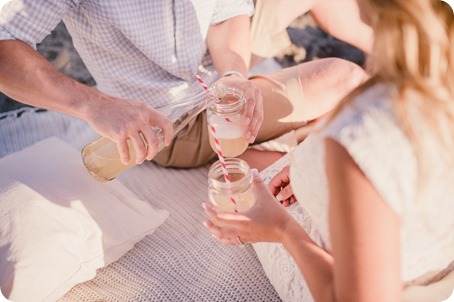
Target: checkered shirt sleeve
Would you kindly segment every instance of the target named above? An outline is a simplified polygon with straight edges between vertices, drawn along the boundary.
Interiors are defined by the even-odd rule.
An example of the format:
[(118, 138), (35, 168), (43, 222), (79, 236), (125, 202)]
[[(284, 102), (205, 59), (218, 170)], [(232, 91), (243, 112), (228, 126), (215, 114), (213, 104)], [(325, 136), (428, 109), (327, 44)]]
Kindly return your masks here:
[(217, 76), (207, 51), (206, 38), (209, 26), (239, 15), (250, 15), (254, 12), (251, 0), (155, 0), (145, 1), (123, 0), (3, 0), (4, 4), (0, 14), (0, 39), (20, 39), (35, 47), (62, 19), (70, 33), (75, 47), (97, 84), (98, 89), (113, 96), (140, 100), (148, 103), (157, 108), (185, 100), (204, 91), (192, 74), (197, 71), (209, 85), (216, 80)]

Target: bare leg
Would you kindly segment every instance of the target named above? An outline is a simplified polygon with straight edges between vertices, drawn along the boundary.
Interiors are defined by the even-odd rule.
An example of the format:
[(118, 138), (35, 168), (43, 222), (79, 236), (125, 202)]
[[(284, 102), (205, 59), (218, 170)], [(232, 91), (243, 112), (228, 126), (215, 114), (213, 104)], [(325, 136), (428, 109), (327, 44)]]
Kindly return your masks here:
[[(264, 102), (264, 120), (255, 143), (260, 143), (280, 136), (292, 130), (297, 130), (298, 139), (302, 140), (307, 135), (307, 131), (300, 131), (303, 127), (307, 126), (307, 122), (316, 120), (333, 110), (343, 97), (365, 80), (367, 76), (363, 69), (351, 62), (336, 58), (327, 58), (300, 64), (271, 74), (266, 77), (255, 77), (251, 79), (261, 90)], [(243, 157), (251, 166), (262, 169), (283, 154), (269, 154), (265, 152), (259, 153), (254, 150), (248, 150)]]
[(286, 29), (295, 19), (309, 11), (315, 4), (318, 0), (255, 0), (256, 10), (252, 18), (251, 31), (251, 47), (252, 51), (251, 62), (251, 67), (255, 66), (265, 58), (269, 58), (276, 55), (292, 44), (287, 34)]
[[(371, 28), (361, 20), (356, 0), (305, 0), (257, 0), (257, 6), (259, 9), (252, 21), (251, 34), (252, 48), (251, 67), (256, 65), (265, 58), (276, 56), (278, 50), (286, 46), (282, 35), (286, 35), (286, 28), (296, 19), (309, 11), (319, 27), (333, 36), (360, 49), (366, 53), (370, 53), (373, 41), (373, 32)], [(271, 48), (268, 44), (277, 44)]]
[(337, 105), (342, 98), (366, 79), (366, 74), (362, 68), (351, 62), (336, 58), (327, 58), (300, 64), (296, 66), (283, 69), (266, 77), (255, 77), (251, 79), (261, 90), (264, 102), (264, 121), (259, 132), (256, 142), (260, 143), (277, 137), (292, 130), (295, 130), (305, 125), (309, 121), (316, 119), (329, 112)]
[(338, 0), (334, 1), (330, 0), (317, 0), (317, 3), (311, 8), (310, 13), (316, 22), (318, 26), (331, 35), (362, 50), (364, 53), (370, 53), (373, 42), (373, 32), (371, 28), (361, 20), (358, 6), (356, 0)]
[(238, 157), (246, 161), (251, 168), (255, 168), (259, 171), (261, 171), (276, 161), (284, 155), (283, 153), (275, 151), (266, 151), (258, 150), (251, 148), (249, 148), (241, 155)]

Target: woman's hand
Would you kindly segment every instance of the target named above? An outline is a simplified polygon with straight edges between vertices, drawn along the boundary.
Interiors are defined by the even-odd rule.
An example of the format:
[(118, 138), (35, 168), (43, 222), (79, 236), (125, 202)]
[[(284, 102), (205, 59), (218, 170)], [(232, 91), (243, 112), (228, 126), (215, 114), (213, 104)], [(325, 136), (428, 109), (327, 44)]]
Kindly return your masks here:
[(253, 143), (255, 139), (262, 124), (264, 115), (263, 106), (263, 99), (261, 94), (261, 90), (257, 87), (251, 81), (235, 76), (231, 76), (227, 77), (223, 77), (213, 84), (213, 86), (218, 85), (230, 86), (235, 87), (242, 91), (243, 91), (245, 99), (244, 122), (246, 129), (244, 135), (246, 139), (249, 143)]
[(227, 245), (234, 245), (238, 244), (237, 235), (243, 243), (266, 242), (281, 242), (287, 226), (288, 222), (293, 219), (284, 207), (280, 204), (276, 202), (276, 200), (266, 187), (259, 175), (256, 169), (252, 169), (253, 179), (253, 186), (256, 199), (255, 204), (247, 211), (236, 213), (219, 212), (209, 203), (203, 204), (205, 211), (211, 220), (215, 220), (226, 225), (222, 227), (217, 226), (210, 221), (204, 223), (215, 238)]
[(89, 113), (86, 119), (97, 132), (115, 142), (123, 164), (127, 165), (130, 160), (130, 151), (128, 145), (129, 140), (135, 151), (135, 160), (137, 164), (142, 163), (145, 159), (150, 160), (157, 154), (158, 150), (159, 139), (151, 127), (154, 126), (162, 129), (164, 137), (164, 143), (167, 147), (172, 140), (174, 133), (171, 120), (149, 105), (140, 101), (109, 97), (105, 95), (96, 102), (93, 102), (92, 109)]
[(292, 188), (290, 184), (290, 165), (285, 167), (278, 173), (273, 177), (268, 185), (268, 188), (273, 196), (275, 196), (277, 200), (279, 200), (284, 206), (288, 206), (292, 204), (297, 201), (295, 196), (294, 196)]

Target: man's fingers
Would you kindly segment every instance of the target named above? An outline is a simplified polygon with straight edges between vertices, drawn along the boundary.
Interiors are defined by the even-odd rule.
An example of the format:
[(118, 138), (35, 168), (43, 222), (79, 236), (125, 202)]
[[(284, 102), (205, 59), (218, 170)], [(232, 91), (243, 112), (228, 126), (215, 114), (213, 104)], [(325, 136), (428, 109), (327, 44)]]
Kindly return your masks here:
[(157, 154), (158, 150), (158, 139), (155, 132), (153, 130), (150, 126), (144, 126), (141, 131), (143, 137), (146, 142), (146, 160), (150, 160)]
[[(147, 150), (147, 146), (142, 137), (141, 132), (134, 132), (136, 133), (130, 135), (130, 140), (135, 153), (135, 160), (137, 164), (141, 164), (144, 160), (146, 156)], [(149, 139), (148, 143), (149, 145), (153, 145), (154, 144), (152, 136), (147, 139)], [(132, 150), (129, 150), (130, 155)], [(154, 138), (155, 141), (157, 139), (155, 138)]]
[(121, 140), (116, 142), (117, 146), (117, 149), (119, 153), (121, 161), (124, 165), (128, 165), (130, 161), (130, 156), (127, 140)]
[(161, 128), (164, 136), (164, 145), (169, 146), (172, 141), (173, 137), (175, 134), (173, 128), (172, 121), (167, 117), (166, 116), (159, 113), (154, 118), (154, 123), (155, 121), (157, 127)]

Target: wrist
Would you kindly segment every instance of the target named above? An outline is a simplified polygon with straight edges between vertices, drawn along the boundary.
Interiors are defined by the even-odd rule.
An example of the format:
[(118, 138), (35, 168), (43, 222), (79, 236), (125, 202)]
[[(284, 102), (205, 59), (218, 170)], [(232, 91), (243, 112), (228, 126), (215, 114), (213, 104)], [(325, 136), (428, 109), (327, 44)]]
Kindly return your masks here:
[(280, 235), (279, 237), (280, 239), (280, 243), (285, 247), (287, 247), (293, 243), (295, 239), (299, 238), (300, 239), (305, 237), (306, 236), (304, 229), (299, 224), (293, 217), (289, 217), (289, 219), (282, 224), (279, 231)]
[(245, 77), (241, 72), (233, 70), (229, 70), (231, 71), (227, 71), (222, 74), (221, 78), (230, 77), (230, 76), (234, 76), (238, 77), (242, 79), (245, 79)]

